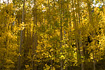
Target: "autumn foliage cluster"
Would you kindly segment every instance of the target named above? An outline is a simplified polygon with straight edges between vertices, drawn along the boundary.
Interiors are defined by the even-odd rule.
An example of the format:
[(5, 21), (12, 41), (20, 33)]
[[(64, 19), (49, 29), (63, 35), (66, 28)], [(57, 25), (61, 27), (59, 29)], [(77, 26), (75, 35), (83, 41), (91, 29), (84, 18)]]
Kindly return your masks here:
[(93, 6), (93, 1), (91, 0), (13, 0), (12, 3), (4, 3), (6, 2), (0, 3), (0, 70), (105, 70), (105, 9), (104, 0), (95, 0), (96, 2), (95, 4), (99, 3), (103, 3), (103, 5), (101, 6)]

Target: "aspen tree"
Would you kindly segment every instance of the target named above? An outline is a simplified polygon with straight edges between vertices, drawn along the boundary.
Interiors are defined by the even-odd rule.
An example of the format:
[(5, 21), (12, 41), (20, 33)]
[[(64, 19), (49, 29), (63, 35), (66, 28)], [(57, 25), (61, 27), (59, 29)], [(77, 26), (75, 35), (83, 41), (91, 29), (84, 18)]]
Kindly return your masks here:
[[(83, 31), (79, 30), (78, 33), (80, 37), (79, 40), (80, 53), (81, 57), (81, 70), (84, 70), (84, 58), (83, 51), (82, 38), (82, 34), (81, 36), (82, 33), (81, 32)], [(77, 9), (78, 13), (78, 18), (79, 22), (78, 20), (78, 25), (82, 24), (81, 23), (81, 19), (80, 21), (81, 17), (80, 10), (80, 5), (81, 0), (80, 1), (78, 0), (77, 1), (78, 6), (77, 7), (78, 11)]]
[[(60, 0), (60, 42), (61, 54), (62, 52), (62, 43), (63, 39), (62, 30), (62, 14), (63, 16), (62, 11), (62, 6), (63, 2), (64, 1)], [(63, 70), (63, 60), (61, 58), (60, 65), (61, 63), (60, 67), (61, 65), (61, 70)]]
[(34, 58), (37, 60), (37, 57), (35, 57), (37, 54), (36, 52), (38, 43), (37, 42), (38, 37), (37, 34), (37, 30), (36, 32), (35, 27), (37, 27), (37, 7), (36, 0), (34, 0), (34, 4), (33, 15), (34, 19), (33, 22), (34, 20), (33, 24), (34, 22), (33, 31), (33, 47), (32, 60), (32, 68), (33, 70), (37, 70), (37, 66), (34, 65), (38, 63), (36, 62), (34, 62)]
[[(20, 42), (19, 53), (18, 64), (18, 68), (16, 69), (20, 70), (21, 68), (21, 53), (22, 47), (23, 37), (22, 36), (23, 30), (21, 28), (20, 37)], [(23, 1), (23, 5), (22, 18), (22, 24), (24, 24), (24, 20), (25, 10), (25, 0)]]

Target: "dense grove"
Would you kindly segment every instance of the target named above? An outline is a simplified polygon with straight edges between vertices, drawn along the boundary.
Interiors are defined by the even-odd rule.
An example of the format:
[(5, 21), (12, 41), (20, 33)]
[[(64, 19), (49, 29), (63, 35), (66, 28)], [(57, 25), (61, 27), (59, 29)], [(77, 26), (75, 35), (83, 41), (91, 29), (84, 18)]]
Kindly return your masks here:
[[(95, 0), (93, 4), (93, 0), (14, 0), (10, 2), (7, 0), (7, 2), (0, 3), (0, 70), (105, 70), (105, 4), (104, 0)], [(93, 6), (97, 4), (100, 4), (97, 6)]]

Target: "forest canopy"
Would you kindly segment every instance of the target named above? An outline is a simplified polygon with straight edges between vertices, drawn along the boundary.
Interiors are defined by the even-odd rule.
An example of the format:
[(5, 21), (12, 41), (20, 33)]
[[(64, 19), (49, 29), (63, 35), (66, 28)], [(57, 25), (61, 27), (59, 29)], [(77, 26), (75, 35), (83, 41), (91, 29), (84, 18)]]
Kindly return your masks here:
[(10, 0), (4, 1), (6, 0), (0, 0), (0, 70), (105, 70), (105, 0)]

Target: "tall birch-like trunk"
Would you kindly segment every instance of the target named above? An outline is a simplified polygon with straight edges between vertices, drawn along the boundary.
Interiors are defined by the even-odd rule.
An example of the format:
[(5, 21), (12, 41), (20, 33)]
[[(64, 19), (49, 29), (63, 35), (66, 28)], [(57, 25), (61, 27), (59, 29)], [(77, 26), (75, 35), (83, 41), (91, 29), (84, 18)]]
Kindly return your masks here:
[[(49, 17), (51, 17), (50, 12), (50, 0), (48, 0), (48, 20), (47, 20), (49, 24), (51, 22), (51, 18)], [(51, 57), (51, 65), (50, 69), (53, 70), (53, 61)], [(52, 55), (53, 52), (49, 53)], [(53, 0), (53, 1), (54, 1), (55, 0)], [(50, 26), (51, 28), (51, 25)]]
[[(20, 44), (19, 51), (18, 64), (18, 68), (16, 69), (21, 70), (21, 54), (22, 42), (23, 38), (22, 40), (22, 34), (23, 30), (21, 28), (20, 37)], [(22, 23), (24, 23), (24, 17), (25, 5), (25, 0), (23, 1), (23, 5), (22, 18)]]
[[(79, 42), (79, 47), (82, 49), (80, 49), (81, 61), (82, 61), (81, 64), (81, 70), (84, 70), (84, 61), (83, 63), (84, 60), (83, 55), (84, 57), (83, 53), (82, 40), (82, 36), (81, 38), (82, 34), (81, 36), (81, 30), (79, 30), (79, 37), (80, 35)], [(81, 17), (80, 12), (80, 3), (79, 5), (80, 1), (79, 3), (80, 0), (77, 1), (78, 7), (77, 6), (78, 12), (78, 16), (79, 24), (79, 26), (81, 21), (80, 20)]]
[[(61, 0), (60, 3), (60, 49), (61, 47), (62, 48), (62, 42), (63, 38), (62, 33), (62, 5), (63, 1)], [(63, 60), (61, 58), (60, 67), (61, 65), (61, 70), (63, 70)], [(62, 49), (61, 50), (61, 54), (62, 53)]]
[(34, 65), (35, 63), (37, 65), (37, 62), (34, 62), (34, 55), (37, 55), (36, 51), (38, 43), (37, 45), (37, 37), (38, 39), (37, 35), (37, 31), (35, 32), (34, 33), (35, 29), (35, 26), (37, 26), (37, 13), (36, 0), (34, 0), (34, 7), (33, 14), (34, 20), (33, 33), (33, 48), (32, 61), (32, 70), (37, 70), (37, 66)]
[(77, 13), (76, 12), (74, 8), (76, 8), (76, 4), (75, 6), (76, 2), (76, 0), (72, 0), (72, 11), (73, 15), (72, 13), (73, 20), (73, 24), (75, 37), (76, 45), (75, 43), (77, 50), (77, 61), (79, 65), (80, 61), (80, 51), (79, 47), (78, 34), (79, 33), (78, 30), (78, 24), (76, 20)]

